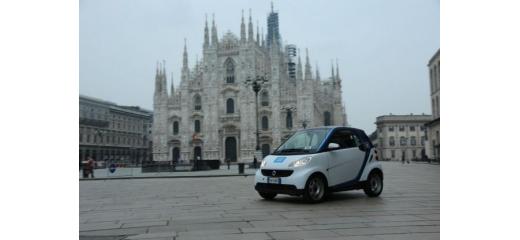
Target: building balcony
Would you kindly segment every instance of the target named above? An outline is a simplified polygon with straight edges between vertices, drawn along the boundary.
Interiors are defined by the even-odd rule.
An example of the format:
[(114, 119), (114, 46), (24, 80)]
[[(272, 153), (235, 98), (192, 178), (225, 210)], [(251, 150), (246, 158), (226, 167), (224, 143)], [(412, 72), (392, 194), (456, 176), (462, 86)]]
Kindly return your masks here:
[(236, 114), (226, 114), (221, 116), (220, 117), (220, 121), (224, 123), (227, 122), (239, 122), (240, 120), (240, 115)]

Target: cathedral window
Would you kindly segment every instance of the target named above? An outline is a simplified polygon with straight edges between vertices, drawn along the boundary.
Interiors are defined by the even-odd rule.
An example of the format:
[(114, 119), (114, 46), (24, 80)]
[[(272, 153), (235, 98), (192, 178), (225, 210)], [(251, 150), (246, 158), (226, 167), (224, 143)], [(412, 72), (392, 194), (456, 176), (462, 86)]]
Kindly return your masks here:
[(173, 134), (176, 135), (178, 134), (179, 130), (179, 125), (178, 121), (174, 121), (173, 124)]
[(332, 125), (331, 117), (331, 113), (327, 111), (325, 112), (324, 113), (324, 125), (327, 126)]
[(228, 83), (234, 83), (235, 81), (235, 67), (232, 59), (230, 58), (228, 58), (225, 63), (225, 82)]
[(200, 120), (195, 120), (194, 123), (194, 130), (196, 133), (200, 133), (201, 126), (200, 125)]
[(201, 102), (201, 98), (198, 94), (194, 96), (194, 110), (200, 110), (202, 109)]
[(234, 113), (234, 100), (232, 98), (228, 98), (226, 102), (226, 113), (230, 114), (233, 113)]
[(263, 91), (261, 95), (261, 106), (268, 106), (269, 104), (269, 96), (267, 91)]
[(266, 131), (266, 129), (267, 131), (269, 127), (268, 118), (267, 116), (263, 116), (261, 120), (262, 130)]
[(291, 110), (287, 110), (286, 121), (286, 128), (288, 129), (292, 129), (293, 125), (292, 120), (293, 122), (292, 117), (292, 112)]

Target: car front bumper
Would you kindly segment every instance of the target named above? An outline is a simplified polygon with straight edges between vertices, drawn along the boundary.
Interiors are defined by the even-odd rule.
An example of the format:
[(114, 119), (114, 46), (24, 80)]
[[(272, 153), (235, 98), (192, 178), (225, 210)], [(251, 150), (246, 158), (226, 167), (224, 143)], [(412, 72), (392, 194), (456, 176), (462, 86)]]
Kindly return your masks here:
[(310, 174), (314, 172), (313, 169), (301, 168), (302, 169), (295, 168), (297, 169), (272, 169), (275, 170), (293, 170), (293, 172), (290, 176), (284, 177), (279, 177), (281, 182), (278, 184), (268, 183), (268, 179), (271, 176), (264, 176), (260, 168), (255, 175), (255, 190), (259, 192), (264, 192), (285, 194), (294, 195), (301, 195), (305, 187), (306, 182)]

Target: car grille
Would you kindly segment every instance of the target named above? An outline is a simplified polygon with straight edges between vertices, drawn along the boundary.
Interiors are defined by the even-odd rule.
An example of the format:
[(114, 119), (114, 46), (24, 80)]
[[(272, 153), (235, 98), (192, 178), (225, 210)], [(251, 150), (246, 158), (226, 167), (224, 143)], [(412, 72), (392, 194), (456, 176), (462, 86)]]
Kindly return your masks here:
[[(286, 177), (290, 176), (293, 172), (293, 170), (284, 170), (266, 169), (261, 169), (262, 175), (270, 177)], [(275, 173), (273, 176), (273, 172)]]

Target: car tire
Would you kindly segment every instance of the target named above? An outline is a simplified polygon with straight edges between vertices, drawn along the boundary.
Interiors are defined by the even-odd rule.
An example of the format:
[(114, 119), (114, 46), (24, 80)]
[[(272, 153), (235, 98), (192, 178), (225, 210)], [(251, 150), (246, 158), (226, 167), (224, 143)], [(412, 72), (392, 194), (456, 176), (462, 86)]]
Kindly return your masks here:
[(376, 197), (380, 195), (383, 189), (383, 178), (381, 174), (377, 172), (371, 172), (366, 182), (364, 189), (363, 189), (365, 193), (368, 197)]
[(312, 175), (307, 181), (305, 187), (303, 195), (304, 200), (310, 203), (315, 203), (323, 201), (326, 195), (326, 182), (324, 178), (318, 175)]
[(271, 200), (275, 198), (277, 194), (275, 193), (259, 192), (258, 192), (261, 197), (267, 200)]

